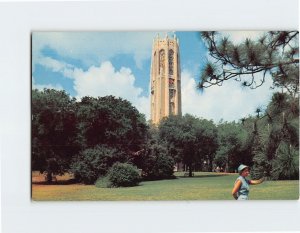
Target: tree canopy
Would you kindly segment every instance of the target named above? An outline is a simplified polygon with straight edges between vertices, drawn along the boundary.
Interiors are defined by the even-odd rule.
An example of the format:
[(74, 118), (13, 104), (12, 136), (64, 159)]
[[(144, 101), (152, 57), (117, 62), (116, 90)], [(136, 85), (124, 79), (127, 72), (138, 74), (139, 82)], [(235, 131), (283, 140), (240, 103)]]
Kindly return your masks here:
[(77, 132), (75, 106), (75, 99), (70, 98), (66, 92), (54, 90), (44, 89), (43, 91), (33, 90), (32, 93), (32, 168), (41, 172), (47, 171), (48, 177), (48, 181), (52, 180), (52, 174), (63, 174), (69, 167), (69, 163), (74, 155), (78, 152), (80, 146), (76, 144)]
[(173, 156), (175, 156), (177, 161), (180, 161), (187, 165), (189, 169), (189, 176), (193, 176), (192, 175), (193, 166), (197, 163), (202, 167), (202, 162), (207, 162), (210, 170), (212, 169), (212, 164), (214, 156), (218, 146), (217, 139), (217, 130), (215, 125), (210, 121), (204, 119), (200, 119), (188, 114), (184, 116), (171, 116), (167, 118), (163, 119), (159, 126), (160, 138), (166, 142), (168, 146), (168, 149)]
[[(72, 161), (72, 169), (80, 179), (86, 182), (92, 182), (105, 172), (115, 161), (126, 162), (131, 154), (141, 149), (146, 141), (148, 128), (144, 116), (126, 100), (112, 96), (94, 98), (90, 97), (83, 97), (82, 100), (77, 102), (75, 98), (71, 98), (66, 92), (49, 89), (44, 89), (43, 91), (35, 90), (32, 91), (32, 169), (40, 171), (41, 173), (46, 172), (47, 180), (51, 182), (53, 174), (62, 174), (70, 169), (70, 165)], [(101, 170), (99, 167), (94, 169), (95, 165), (106, 168)], [(76, 171), (82, 170), (80, 174)], [(91, 171), (87, 171), (90, 167)]]
[(82, 148), (93, 147), (99, 144), (104, 144), (110, 147), (120, 148), (122, 150), (128, 152), (134, 152), (140, 150), (142, 145), (146, 139), (147, 127), (144, 115), (140, 114), (136, 108), (132, 106), (130, 102), (113, 96), (106, 96), (97, 98), (89, 97), (83, 97), (81, 102), (77, 103), (78, 109), (77, 114), (79, 133), (79, 140), (82, 142)]
[(247, 131), (243, 127), (241, 124), (233, 122), (225, 122), (217, 125), (218, 131), (218, 141), (219, 147), (216, 153), (215, 162), (219, 167), (224, 167), (226, 171), (234, 171), (240, 163), (251, 165), (252, 159), (247, 152), (247, 143), (249, 139), (249, 135)]

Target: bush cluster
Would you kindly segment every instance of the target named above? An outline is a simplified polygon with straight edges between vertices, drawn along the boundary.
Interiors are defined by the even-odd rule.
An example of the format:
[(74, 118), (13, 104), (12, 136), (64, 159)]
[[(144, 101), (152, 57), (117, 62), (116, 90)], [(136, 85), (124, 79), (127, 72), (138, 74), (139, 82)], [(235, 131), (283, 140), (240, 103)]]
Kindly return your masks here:
[(175, 162), (173, 158), (167, 155), (167, 152), (165, 147), (156, 143), (153, 144), (148, 146), (148, 147), (145, 151), (145, 152), (142, 156), (141, 161), (142, 159), (141, 166), (143, 171), (142, 175), (145, 180), (154, 180), (167, 179), (174, 178), (174, 168)]
[(127, 187), (134, 186), (138, 185), (141, 179), (137, 168), (134, 166), (130, 164), (126, 163), (122, 163), (116, 162), (110, 169), (107, 174), (107, 178), (108, 184), (111, 187)]
[(71, 165), (71, 172), (75, 175), (75, 179), (86, 184), (94, 184), (97, 179), (102, 176), (105, 176), (110, 167), (117, 161), (126, 161), (127, 159), (125, 154), (121, 152), (116, 149), (101, 145), (96, 146), (96, 147), (84, 150), (76, 157), (74, 159)]

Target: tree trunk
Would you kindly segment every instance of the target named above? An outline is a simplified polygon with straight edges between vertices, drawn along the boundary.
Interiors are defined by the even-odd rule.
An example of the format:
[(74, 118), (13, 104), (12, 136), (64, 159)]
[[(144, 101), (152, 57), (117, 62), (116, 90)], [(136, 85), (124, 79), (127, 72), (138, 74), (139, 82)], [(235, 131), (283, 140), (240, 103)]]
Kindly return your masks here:
[(229, 172), (229, 162), (227, 160), (225, 167), (225, 172)]
[(47, 184), (48, 183), (52, 183), (52, 172), (47, 172), (46, 179)]
[(189, 177), (192, 177), (192, 165), (190, 163), (189, 168)]
[(211, 172), (213, 171), (213, 159), (211, 158), (210, 157), (208, 167), (208, 171)]

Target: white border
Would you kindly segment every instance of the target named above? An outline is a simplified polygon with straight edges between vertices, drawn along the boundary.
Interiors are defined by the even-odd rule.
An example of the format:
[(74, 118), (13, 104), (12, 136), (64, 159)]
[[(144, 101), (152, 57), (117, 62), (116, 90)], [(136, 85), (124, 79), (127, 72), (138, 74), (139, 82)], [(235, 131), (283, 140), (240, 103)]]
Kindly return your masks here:
[(212, 231), (216, 232), (267, 231), (300, 231), (300, 203), (296, 201), (259, 201), (242, 203), (217, 201), (211, 202), (206, 201), (170, 202), (31, 202), (30, 197), (30, 63), (30, 32), (36, 30), (176, 30), (267, 30), (298, 29), (298, 0), (253, 0), (249, 1), (235, 0), (187, 0), (183, 1), (177, 0), (153, 0), (123, 1), (82, 2), (42, 3), (0, 3), (0, 26), (1, 30), (0, 45), (0, 94), (1, 108), (0, 121), (1, 126), (0, 135), (1, 166), (2, 206), (2, 230), (6, 233), (28, 232), (32, 233), (63, 232), (188, 232)]

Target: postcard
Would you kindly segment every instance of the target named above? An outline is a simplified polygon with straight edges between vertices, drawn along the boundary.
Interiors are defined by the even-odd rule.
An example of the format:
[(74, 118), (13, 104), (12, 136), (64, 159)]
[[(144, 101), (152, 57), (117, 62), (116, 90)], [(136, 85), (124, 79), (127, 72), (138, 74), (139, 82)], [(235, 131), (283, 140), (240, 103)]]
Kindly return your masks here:
[(32, 201), (121, 201), (246, 200), (298, 200), (299, 194), (299, 31), (143, 31), (111, 32), (101, 31), (33, 31), (32, 36), (31, 148)]

